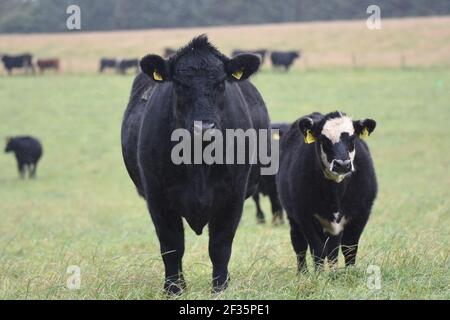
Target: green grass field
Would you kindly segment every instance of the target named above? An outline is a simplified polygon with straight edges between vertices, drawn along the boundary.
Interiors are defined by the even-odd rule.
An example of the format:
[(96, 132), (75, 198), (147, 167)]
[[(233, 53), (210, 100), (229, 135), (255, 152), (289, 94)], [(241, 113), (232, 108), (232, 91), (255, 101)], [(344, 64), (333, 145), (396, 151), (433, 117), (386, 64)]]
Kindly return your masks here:
[[(210, 295), (211, 266), (207, 251), (207, 232), (198, 238), (187, 226), (184, 268), (189, 290), (179, 299), (408, 299), (450, 299), (449, 251), (450, 227), (450, 148), (448, 123), (450, 119), (450, 70), (427, 69), (415, 70), (351, 70), (294, 71), (288, 74), (265, 70), (253, 79), (266, 101), (272, 120), (291, 121), (311, 111), (344, 110), (355, 118), (371, 117), (377, 120), (379, 126), (369, 140), (378, 175), (380, 191), (370, 220), (361, 240), (359, 260), (356, 267), (348, 269), (342, 267), (335, 272), (309, 273), (297, 277), (295, 259), (289, 236), (289, 226), (256, 225), (254, 204), (248, 200), (234, 243), (230, 269), (232, 279), (228, 290), (219, 295)], [(44, 146), (44, 155), (35, 181), (21, 181), (18, 177), (14, 156), (5, 154), (0, 155), (0, 299), (162, 299), (163, 267), (156, 235), (144, 203), (137, 195), (123, 165), (120, 147), (120, 127), (132, 80), (132, 76), (103, 75), (51, 75), (30, 77), (20, 75), (12, 77), (0, 76), (0, 135), (32, 134), (40, 138)], [(81, 266), (81, 289), (72, 291), (66, 288), (68, 265)], [(367, 268), (371, 265), (379, 266), (381, 271), (381, 290), (369, 289)], [(270, 205), (266, 198), (263, 203), (268, 219)]]

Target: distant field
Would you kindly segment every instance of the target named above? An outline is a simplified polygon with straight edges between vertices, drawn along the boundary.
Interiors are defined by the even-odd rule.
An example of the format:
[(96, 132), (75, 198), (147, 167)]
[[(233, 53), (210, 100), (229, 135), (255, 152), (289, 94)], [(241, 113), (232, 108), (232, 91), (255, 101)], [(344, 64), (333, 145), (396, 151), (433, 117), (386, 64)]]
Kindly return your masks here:
[[(296, 70), (287, 74), (265, 70), (253, 79), (266, 101), (273, 120), (291, 121), (314, 110), (325, 112), (340, 109), (358, 118), (371, 117), (378, 121), (377, 129), (368, 141), (372, 151), (379, 179), (380, 193), (360, 245), (360, 258), (355, 268), (297, 276), (294, 253), (290, 243), (288, 226), (256, 225), (254, 203), (248, 201), (235, 239), (230, 267), (231, 281), (229, 289), (219, 296), (210, 296), (211, 267), (207, 249), (207, 232), (199, 237), (186, 227), (185, 273), (189, 290), (180, 298), (259, 299), (450, 299), (449, 245), (450, 235), (450, 151), (448, 122), (450, 118), (450, 71), (443, 69), (369, 70)], [(162, 298), (163, 267), (153, 226), (142, 200), (138, 197), (122, 163), (119, 134), (122, 114), (126, 104), (132, 80), (132, 76), (80, 75), (47, 75), (40, 77), (0, 77), (0, 136), (29, 133), (41, 138), (44, 145), (44, 156), (35, 181), (19, 181), (12, 155), (0, 155), (0, 298), (25, 299), (45, 298), (52, 299), (149, 299)], [(181, 42), (201, 30), (143, 32), (55, 36), (1, 37), (0, 44), (19, 51), (27, 48), (42, 55), (61, 55), (84, 70), (93, 71), (98, 55), (137, 55)], [(337, 47), (343, 55), (342, 43), (350, 42), (361, 51), (371, 46), (372, 40), (362, 36), (362, 43), (356, 41), (356, 34), (366, 34), (364, 27), (352, 22), (310, 25), (271, 26), (257, 32), (253, 27), (242, 28), (240, 32), (233, 28), (208, 29), (212, 38), (226, 50), (241, 42), (243, 47), (258, 47), (270, 39), (271, 46), (308, 47), (315, 52), (330, 53)], [(397, 52), (395, 48), (439, 48), (441, 53), (449, 49), (442, 42), (442, 33), (448, 40), (449, 32), (442, 27), (449, 18), (385, 22), (383, 32), (393, 29), (397, 30), (391, 38), (383, 38), (383, 52)], [(404, 37), (412, 32), (404, 25), (416, 25), (419, 21), (433, 27), (436, 41), (418, 40), (412, 45)], [(81, 290), (66, 289), (66, 268), (70, 265), (81, 266)], [(367, 269), (371, 264), (381, 268), (381, 290), (367, 288)], [(272, 37), (271, 30), (283, 29), (287, 42)], [(355, 35), (342, 34), (340, 30), (355, 30)], [(263, 206), (267, 216), (270, 207), (266, 198)], [(426, 33), (425, 27), (416, 31)]]
[(224, 52), (228, 54), (235, 48), (250, 49), (266, 48), (271, 49), (301, 49), (305, 56), (295, 64), (297, 68), (348, 67), (383, 67), (418, 66), (422, 67), (437, 66), (450, 66), (450, 17), (434, 17), (430, 18), (383, 19), (381, 31), (368, 31), (365, 20), (351, 21), (295, 23), (271, 25), (195, 28), (137, 31), (109, 32), (91, 32), (52, 34), (20, 35), (0, 35), (0, 52), (17, 53), (26, 51), (34, 53), (36, 57), (61, 57), (64, 72), (95, 72), (98, 68), (99, 57), (141, 57), (149, 52), (162, 53), (164, 47), (178, 47), (184, 44), (194, 36), (203, 33), (209, 34), (212, 41)]

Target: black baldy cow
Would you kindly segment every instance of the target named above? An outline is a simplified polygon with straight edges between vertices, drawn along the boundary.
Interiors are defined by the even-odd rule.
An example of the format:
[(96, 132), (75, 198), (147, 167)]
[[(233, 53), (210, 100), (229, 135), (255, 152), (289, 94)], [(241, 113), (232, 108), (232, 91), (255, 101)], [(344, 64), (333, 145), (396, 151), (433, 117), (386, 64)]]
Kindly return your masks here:
[[(271, 205), (272, 215), (272, 223), (275, 224), (284, 223), (283, 216), (283, 209), (280, 201), (276, 184), (276, 175), (261, 175), (260, 180), (257, 191), (254, 193), (253, 197), (256, 207), (256, 217), (258, 223), (265, 223), (265, 216), (260, 204), (260, 194), (264, 195), (269, 197)], [(272, 133), (272, 140), (279, 140), (282, 135), (288, 131), (290, 124), (286, 123), (272, 123), (270, 127), (277, 130)]]
[(19, 136), (7, 138), (5, 152), (14, 152), (17, 161), (18, 169), (21, 178), (25, 178), (26, 169), (28, 169), (29, 177), (34, 178), (36, 174), (37, 165), (42, 155), (42, 147), (40, 142), (35, 138), (28, 136)]
[(314, 258), (316, 269), (321, 266), (325, 258), (334, 266), (337, 262), (338, 252), (341, 247), (347, 266), (355, 262), (360, 236), (368, 220), (377, 192), (377, 183), (374, 169), (368, 146), (362, 139), (372, 133), (376, 125), (375, 120), (367, 119), (354, 121), (340, 111), (325, 115), (314, 113), (299, 119), (281, 139), (281, 151), (280, 168), (277, 181), (281, 200), (290, 221), (292, 242), (298, 261), (299, 270), (306, 268), (305, 257), (308, 246)]
[(259, 165), (247, 164), (175, 164), (171, 158), (171, 152), (176, 143), (170, 138), (176, 128), (196, 132), (213, 128), (222, 131), (229, 129), (269, 129), (269, 120), (264, 101), (254, 86), (247, 79), (259, 68), (260, 60), (256, 55), (244, 54), (231, 59), (225, 56), (210, 44), (205, 35), (194, 39), (185, 47), (179, 50), (167, 60), (157, 55), (148, 55), (141, 60), (140, 65), (144, 74), (138, 75), (134, 82), (129, 103), (125, 112), (122, 128), (122, 149), (127, 170), (138, 191), (145, 199), (159, 239), (161, 252), (165, 268), (165, 290), (172, 294), (179, 294), (185, 286), (182, 270), (182, 260), (184, 253), (184, 238), (183, 217), (197, 234), (201, 234), (207, 223), (209, 230), (209, 253), (213, 267), (213, 289), (218, 292), (226, 287), (228, 280), (228, 265), (231, 253), (233, 239), (241, 216), (245, 199), (254, 193), (259, 176)]

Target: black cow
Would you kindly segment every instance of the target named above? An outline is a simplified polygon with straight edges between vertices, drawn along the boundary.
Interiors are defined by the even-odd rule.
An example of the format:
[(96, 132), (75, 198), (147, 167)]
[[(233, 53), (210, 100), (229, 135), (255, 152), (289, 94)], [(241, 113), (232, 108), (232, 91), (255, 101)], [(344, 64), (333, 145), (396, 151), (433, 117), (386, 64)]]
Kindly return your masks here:
[(125, 74), (129, 68), (135, 68), (136, 72), (139, 72), (139, 60), (137, 59), (123, 59), (119, 61), (117, 65), (117, 72), (121, 74)]
[(291, 51), (285, 52), (279, 51), (275, 51), (271, 53), (271, 58), (272, 64), (274, 68), (280, 67), (284, 67), (287, 72), (296, 59), (300, 57), (300, 52), (298, 51)]
[(287, 213), (291, 228), (291, 240), (297, 259), (299, 271), (306, 270), (305, 256), (308, 246), (314, 258), (316, 271), (321, 268), (326, 257), (331, 266), (336, 266), (339, 249), (342, 249), (346, 266), (354, 264), (361, 234), (368, 220), (377, 192), (377, 181), (368, 146), (362, 139), (372, 133), (376, 125), (374, 120), (368, 119), (353, 121), (342, 112), (335, 112), (325, 115), (314, 113), (297, 120), (281, 140), (281, 152), (280, 167), (277, 180), (281, 201)]
[[(184, 128), (194, 134), (213, 128), (222, 132), (226, 129), (269, 129), (269, 120), (264, 101), (254, 86), (247, 79), (259, 68), (260, 60), (256, 55), (246, 54), (229, 59), (210, 44), (205, 35), (196, 38), (167, 60), (157, 55), (148, 55), (141, 60), (140, 65), (145, 75), (139, 74), (134, 82), (129, 103), (125, 112), (122, 128), (122, 149), (126, 167), (139, 192), (146, 200), (160, 243), (160, 247), (165, 269), (165, 290), (171, 294), (181, 293), (185, 286), (182, 270), (182, 259), (184, 252), (184, 236), (182, 216), (199, 236), (207, 223), (209, 231), (209, 253), (213, 267), (213, 292), (223, 290), (228, 284), (228, 263), (230, 259), (233, 239), (242, 213), (244, 200), (255, 192), (259, 176), (259, 165), (241, 164), (174, 164), (171, 158), (171, 149), (177, 144), (171, 140), (171, 133), (178, 128)], [(203, 121), (201, 126), (197, 123), (194, 128), (194, 121)]]
[(11, 75), (14, 68), (24, 68), (26, 73), (30, 72), (34, 74), (35, 70), (32, 61), (33, 58), (31, 54), (24, 54), (15, 56), (7, 55), (3, 55), (1, 59), (9, 75)]
[(240, 54), (248, 53), (253, 54), (260, 56), (261, 60), (261, 64), (264, 64), (265, 59), (267, 52), (267, 50), (265, 49), (251, 50), (247, 50), (235, 49), (234, 51), (233, 49), (232, 56), (234, 57)]
[(25, 178), (25, 172), (28, 168), (29, 177), (34, 178), (36, 174), (37, 165), (42, 155), (42, 147), (40, 142), (36, 138), (29, 136), (19, 136), (7, 138), (5, 153), (14, 152), (16, 157), (18, 168), (19, 173), (21, 178)]
[(106, 69), (110, 68), (115, 70), (117, 67), (117, 60), (113, 58), (101, 58), (100, 62), (100, 66), (99, 71), (101, 73)]
[[(273, 216), (272, 221), (273, 224), (283, 223), (283, 210), (282, 206), (280, 202), (277, 188), (276, 183), (276, 175), (262, 175), (260, 178), (260, 182), (257, 190), (253, 195), (253, 199), (255, 203), (257, 211), (256, 215), (258, 223), (265, 223), (265, 218), (264, 213), (260, 205), (260, 194), (264, 195), (269, 197), (271, 203), (272, 215)], [(284, 133), (288, 131), (290, 124), (286, 123), (272, 123), (270, 127), (273, 129), (279, 129), (278, 133), (273, 133), (271, 138), (278, 141)]]

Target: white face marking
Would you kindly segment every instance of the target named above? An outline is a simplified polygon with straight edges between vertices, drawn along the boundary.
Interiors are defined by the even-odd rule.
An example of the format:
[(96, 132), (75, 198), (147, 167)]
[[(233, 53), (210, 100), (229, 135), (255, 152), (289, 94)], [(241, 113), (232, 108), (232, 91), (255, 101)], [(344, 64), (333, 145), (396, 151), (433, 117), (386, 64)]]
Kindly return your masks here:
[(352, 120), (346, 116), (341, 116), (343, 117), (333, 118), (325, 122), (321, 133), (326, 137), (334, 144), (339, 143), (340, 137), (343, 132), (347, 132), (350, 136), (354, 134), (354, 129)]
[[(322, 130), (322, 134), (330, 140), (334, 145), (340, 141), (341, 134), (345, 132), (349, 134), (351, 137), (354, 133), (353, 121), (349, 117), (340, 115), (341, 117), (331, 119), (325, 122)], [(326, 178), (339, 183), (343, 181), (345, 177), (350, 174), (337, 174), (333, 172), (333, 160), (330, 164), (325, 153), (322, 146), (320, 146), (320, 156), (323, 164), (325, 168), (324, 174)], [(355, 150), (354, 150), (348, 154), (351, 162), (352, 172), (355, 170), (354, 167)]]
[(337, 220), (339, 216), (339, 212), (333, 213), (334, 219), (335, 220), (331, 221), (327, 220), (316, 214), (314, 216), (319, 222), (322, 226), (324, 232), (327, 232), (334, 236), (336, 236), (340, 234), (344, 229), (346, 223), (348, 222), (345, 216), (342, 217), (338, 223)]

